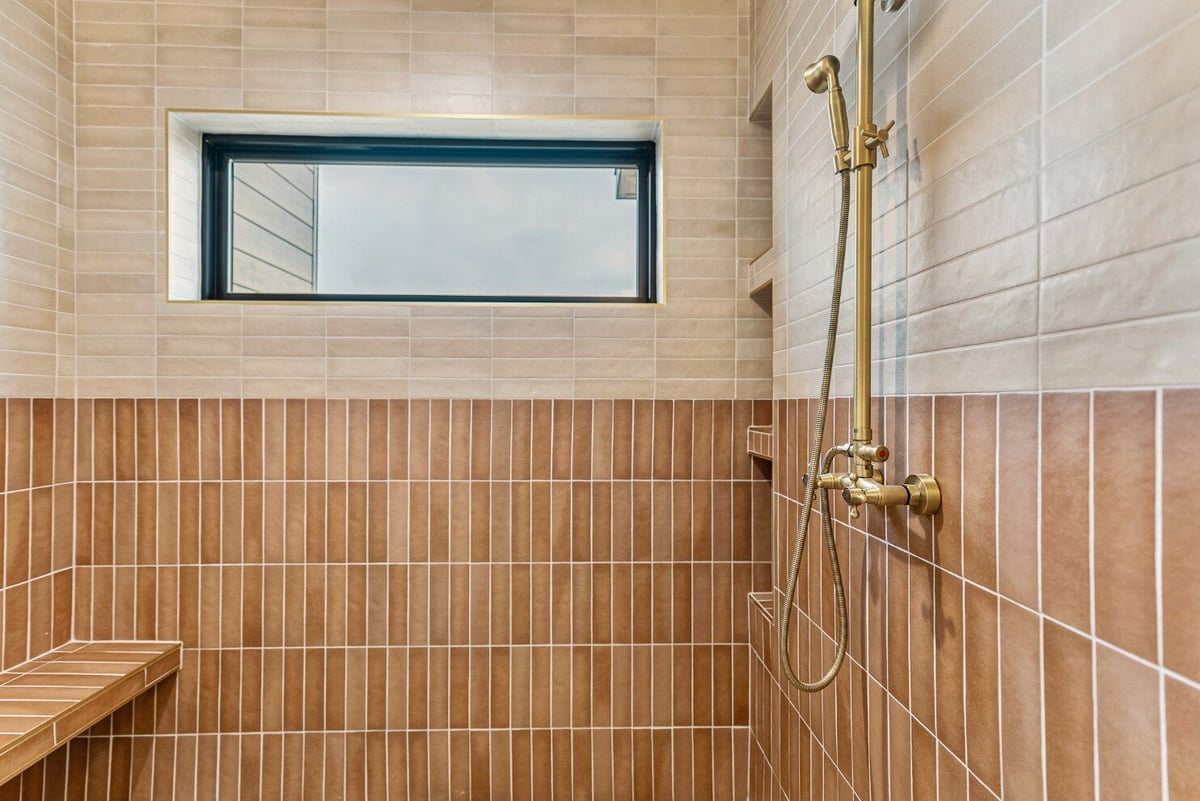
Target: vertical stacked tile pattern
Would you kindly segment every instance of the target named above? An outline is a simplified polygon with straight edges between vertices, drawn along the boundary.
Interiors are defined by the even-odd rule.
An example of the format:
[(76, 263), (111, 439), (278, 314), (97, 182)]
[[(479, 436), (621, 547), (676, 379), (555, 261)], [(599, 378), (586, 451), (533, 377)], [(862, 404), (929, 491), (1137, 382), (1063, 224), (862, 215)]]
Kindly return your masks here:
[[(68, 365), (81, 397), (399, 397), (764, 398), (770, 390), (769, 316), (740, 292), (739, 269), (763, 248), (764, 134), (746, 122), (749, 0), (628, 0), (290, 0), (113, 2), (77, 0), (80, 168), (78, 361)], [(386, 113), (646, 116), (665, 122), (665, 306), (577, 306), (311, 305), (229, 304), (214, 307), (165, 303), (165, 224), (190, 225), (165, 204), (163, 113), (169, 108)], [(196, 238), (172, 231), (171, 248), (197, 248)]]
[(73, 582), (72, 575), (75, 512), (74, 483), (74, 402), (65, 400), (8, 398), (0, 401), (0, 443), (0, 474), (3, 478), (0, 506), (4, 511), (0, 519), (0, 550), (3, 571), (0, 583), (0, 606), (3, 610), (3, 625), (0, 629), (0, 669), (7, 669), (71, 639)]
[(746, 790), (749, 650), (744, 602), (747, 592), (770, 588), (770, 487), (744, 449), (744, 430), (769, 417), (769, 404), (742, 401), (94, 399), (79, 402), (76, 636), (83, 639), (132, 638), (181, 639), (185, 646), (181, 673), (5, 789), (22, 798), (445, 798), (460, 795), (511, 798), (743, 798)]
[[(792, 691), (779, 672), (774, 625), (801, 501), (813, 402), (783, 400), (775, 404), (774, 593), (757, 595), (751, 606), (751, 799), (836, 799), (1017, 799), (1102, 798), (1188, 799), (1194, 794), (1200, 739), (1194, 716), (1200, 705), (1200, 664), (1192, 644), (1200, 641), (1192, 548), (1196, 490), (1172, 485), (1171, 476), (1190, 456), (1200, 429), (1200, 390), (889, 397), (877, 405), (880, 437), (894, 447), (887, 473), (895, 477), (932, 468), (945, 494), (943, 510), (931, 519), (871, 510), (854, 522), (835, 498), (836, 532), (851, 615), (848, 660), (832, 687), (813, 697)], [(831, 576), (818, 542), (812, 541), (803, 565), (793, 616), (793, 661), (802, 676), (819, 675), (832, 655), (834, 626)], [(848, 402), (840, 398), (833, 405), (831, 442), (849, 438)]]
[(5, 4), (0, 11), (0, 67), (3, 71), (0, 134), (3, 145), (0, 175), (0, 360), (0, 394), (21, 396), (69, 393), (72, 383), (59, 378), (74, 375), (73, 342), (74, 153), (73, 4), (65, 1), (33, 0)]
[[(851, 598), (850, 660), (834, 687), (813, 698), (780, 688), (771, 632), (797, 517), (829, 302), (837, 208), (825, 97), (809, 92), (802, 79), (803, 66), (829, 52), (840, 58), (851, 120), (856, 112), (856, 11), (850, 3), (754, 0), (751, 11), (750, 101), (770, 95), (773, 114), (775, 415), (774, 596), (752, 606), (756, 644), (752, 799), (767, 799), (1190, 799), (1196, 795), (1198, 678), (1188, 643), (1197, 643), (1196, 614), (1195, 565), (1179, 543), (1200, 493), (1172, 473), (1194, 437), (1183, 434), (1200, 409), (1199, 298), (1188, 278), (1200, 230), (1182, 199), (1194, 183), (1198, 155), (1172, 133), (1179, 118), (1198, 121), (1198, 7), (1188, 2), (1075, 4), (1036, 0), (910, 0), (900, 12), (876, 15), (875, 120), (897, 120), (889, 150), (875, 174), (873, 374), (876, 434), (895, 454), (887, 476), (932, 472), (945, 492), (945, 510), (932, 521), (893, 511), (850, 520), (839, 500), (837, 535)], [(829, 571), (814, 540), (802, 572), (796, 642), (803, 674), (816, 674), (832, 656), (833, 610)], [(849, 438), (854, 275), (846, 275), (831, 443)], [(1146, 142), (1168, 141), (1160, 158), (1132, 156)]]

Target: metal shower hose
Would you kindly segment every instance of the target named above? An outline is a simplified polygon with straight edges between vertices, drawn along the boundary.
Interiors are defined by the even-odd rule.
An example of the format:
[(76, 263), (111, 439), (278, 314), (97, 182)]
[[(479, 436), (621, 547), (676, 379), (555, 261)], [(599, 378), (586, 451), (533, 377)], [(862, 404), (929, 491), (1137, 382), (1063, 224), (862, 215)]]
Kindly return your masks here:
[[(850, 199), (850, 173), (844, 170), (841, 174), (841, 206), (832, 297), (821, 387), (807, 470), (804, 498), (788, 572), (782, 609), (776, 611), (780, 662), (785, 676), (792, 685), (806, 692), (816, 692), (826, 687), (833, 681), (844, 659), (848, 637), (848, 615), (845, 595), (831, 519), (828, 489), (821, 488), (820, 514), (823, 533), (830, 562), (837, 613), (838, 634), (834, 659), (826, 673), (816, 682), (806, 682), (795, 676), (789, 651), (789, 626), (800, 566), (806, 544), (813, 503), (818, 481), (818, 462), (824, 431), (834, 360), (846, 249)], [(838, 448), (831, 448), (820, 461), (820, 473), (829, 472), (833, 457), (845, 451)]]

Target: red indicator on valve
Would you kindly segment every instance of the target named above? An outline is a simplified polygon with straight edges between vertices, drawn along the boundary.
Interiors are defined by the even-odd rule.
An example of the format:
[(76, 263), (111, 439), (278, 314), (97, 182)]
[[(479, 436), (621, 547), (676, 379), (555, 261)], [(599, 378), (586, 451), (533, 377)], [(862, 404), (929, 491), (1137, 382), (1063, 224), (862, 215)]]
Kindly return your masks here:
[(889, 452), (887, 448), (882, 446), (877, 449), (877, 453), (878, 459), (882, 461), (886, 461), (889, 457)]

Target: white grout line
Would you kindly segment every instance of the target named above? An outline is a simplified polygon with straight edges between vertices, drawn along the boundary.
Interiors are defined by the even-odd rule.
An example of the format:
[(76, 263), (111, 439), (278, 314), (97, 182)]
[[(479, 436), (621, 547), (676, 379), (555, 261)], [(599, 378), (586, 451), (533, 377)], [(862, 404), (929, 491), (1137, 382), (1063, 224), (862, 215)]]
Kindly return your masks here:
[[(1036, 527), (1037, 550), (1036, 554), (1037, 572), (1037, 609), (1034, 613), (1038, 616), (1039, 708), (1041, 777), (1043, 798), (1048, 794), (1047, 762), (1046, 691), (1045, 650), (1044, 625), (1040, 610), (1044, 609), (1043, 596), (1043, 567), (1042, 563), (1043, 519), (1043, 482), (1038, 480), (1036, 490), (1036, 504), (1037, 508)], [(1044, 395), (1039, 393), (1037, 397), (1038, 409), (1037, 413), (1036, 470), (1038, 477), (1042, 475), (1043, 461), (1044, 417)]]
[(1089, 571), (1089, 631), (1087, 638), (1089, 643), (1091, 664), (1092, 728), (1093, 792), (1096, 801), (1100, 801), (1100, 744), (1099, 721), (1098, 656), (1096, 614), (1096, 583), (1095, 552), (1096, 548), (1095, 525), (1095, 478), (1096, 460), (1095, 405), (1096, 395), (1091, 391), (1088, 395), (1089, 406), (1087, 451), (1088, 457), (1088, 549)]
[(1163, 669), (1165, 641), (1163, 590), (1163, 540), (1164, 536), (1163, 521), (1163, 454), (1165, 445), (1163, 437), (1164, 394), (1160, 388), (1155, 394), (1155, 494), (1154, 503), (1156, 611), (1157, 627), (1156, 647), (1158, 667), (1158, 698), (1161, 796), (1162, 801), (1169, 801), (1170, 792), (1169, 775), (1169, 759), (1166, 694), (1166, 674)]

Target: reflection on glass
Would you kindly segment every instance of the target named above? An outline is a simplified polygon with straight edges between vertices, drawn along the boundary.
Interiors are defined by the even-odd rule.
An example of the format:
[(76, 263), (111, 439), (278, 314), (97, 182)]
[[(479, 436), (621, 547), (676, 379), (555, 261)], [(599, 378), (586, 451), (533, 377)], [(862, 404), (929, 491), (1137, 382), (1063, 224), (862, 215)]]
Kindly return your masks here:
[(637, 297), (638, 255), (637, 169), (601, 167), (474, 166), (329, 164), (311, 165), (255, 164), (240, 161), (235, 166), (232, 286), (236, 291), (403, 295), (572, 297), (577, 296)]

